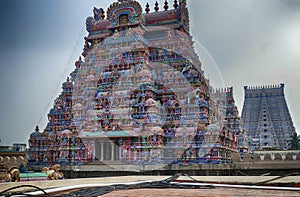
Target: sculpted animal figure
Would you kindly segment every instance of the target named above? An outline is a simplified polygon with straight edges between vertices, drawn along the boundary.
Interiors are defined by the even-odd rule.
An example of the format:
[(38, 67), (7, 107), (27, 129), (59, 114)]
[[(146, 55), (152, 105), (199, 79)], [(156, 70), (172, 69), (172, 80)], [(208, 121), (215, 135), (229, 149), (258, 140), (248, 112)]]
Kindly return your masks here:
[(62, 172), (60, 172), (60, 165), (58, 164), (55, 165), (50, 168), (46, 167), (45, 166), (42, 170), (42, 172), (46, 172), (47, 174), (47, 179), (50, 180), (59, 180), (64, 179), (64, 176)]
[(9, 172), (11, 176), (11, 182), (20, 182), (20, 172), (18, 168), (19, 167), (12, 167), (9, 171)]
[(2, 180), (5, 182), (20, 182), (20, 173), (17, 167), (13, 167), (9, 169), (6, 166), (5, 171), (5, 172), (3, 176), (2, 175)]

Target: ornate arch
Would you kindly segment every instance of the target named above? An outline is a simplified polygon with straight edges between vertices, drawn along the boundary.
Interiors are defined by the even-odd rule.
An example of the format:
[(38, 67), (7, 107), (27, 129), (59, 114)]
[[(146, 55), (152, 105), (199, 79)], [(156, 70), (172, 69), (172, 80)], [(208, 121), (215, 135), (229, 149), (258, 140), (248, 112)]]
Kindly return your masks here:
[(132, 0), (127, 0), (129, 1), (117, 2), (111, 4), (107, 11), (107, 16), (109, 21), (111, 21), (112, 25), (112, 26), (116, 26), (120, 24), (120, 16), (125, 15), (127, 15), (129, 24), (133, 25), (134, 24), (138, 23), (139, 21), (142, 17), (142, 8), (140, 4), (136, 1)]

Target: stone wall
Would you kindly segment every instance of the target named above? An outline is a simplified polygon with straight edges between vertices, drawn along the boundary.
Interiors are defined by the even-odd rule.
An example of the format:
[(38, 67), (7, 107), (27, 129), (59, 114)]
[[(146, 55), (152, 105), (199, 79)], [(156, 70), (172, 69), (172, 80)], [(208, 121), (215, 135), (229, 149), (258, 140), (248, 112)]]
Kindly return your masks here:
[(0, 153), (0, 163), (6, 165), (8, 168), (15, 167), (13, 166), (18, 167), (23, 163), (26, 166), (28, 159), (26, 155), (26, 153)]

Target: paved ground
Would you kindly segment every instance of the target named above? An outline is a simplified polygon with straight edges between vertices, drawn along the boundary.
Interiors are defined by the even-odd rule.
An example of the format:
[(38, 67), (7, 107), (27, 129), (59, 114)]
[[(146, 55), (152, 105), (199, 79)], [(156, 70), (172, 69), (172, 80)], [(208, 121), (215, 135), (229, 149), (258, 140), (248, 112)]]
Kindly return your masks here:
[(283, 197), (300, 196), (300, 192), (290, 191), (280, 191), (268, 190), (248, 189), (244, 189), (224, 188), (216, 188), (212, 189), (193, 189), (195, 190), (189, 189), (148, 189), (131, 190), (123, 191), (114, 191), (108, 194), (102, 195), (104, 197), (147, 197), (159, 196), (162, 197), (240, 197), (244, 196), (251, 197), (255, 196), (264, 197)]
[[(137, 191), (132, 190), (124, 191), (115, 191), (104, 196), (126, 196), (130, 197), (139, 196), (206, 196), (252, 196), (300, 196), (300, 191), (284, 191), (249, 189), (222, 188), (218, 187), (213, 189), (182, 190), (176, 189), (161, 189), (163, 190), (155, 189), (141, 189)], [(103, 184), (126, 183), (130, 182), (151, 181), (156, 181), (165, 179), (170, 177), (168, 176), (124, 176), (120, 177), (113, 177), (93, 178), (75, 179), (52, 181), (21, 182), (17, 183), (0, 183), (0, 192), (12, 187), (26, 184), (27, 185), (34, 185), (44, 189), (56, 188), (66, 186), (73, 186), (85, 184)], [(199, 177), (195, 176), (194, 178), (202, 182), (212, 182), (216, 183), (225, 182), (233, 184), (242, 183), (252, 184), (272, 179), (277, 177), (269, 176), (241, 176), (243, 177), (235, 176), (207, 176)], [(290, 177), (286, 177), (272, 182), (274, 183), (300, 183), (300, 176), (294, 176)], [(187, 177), (180, 177), (179, 180), (192, 180)], [(25, 190), (23, 188), (21, 191)], [(25, 189), (26, 191), (29, 189)]]

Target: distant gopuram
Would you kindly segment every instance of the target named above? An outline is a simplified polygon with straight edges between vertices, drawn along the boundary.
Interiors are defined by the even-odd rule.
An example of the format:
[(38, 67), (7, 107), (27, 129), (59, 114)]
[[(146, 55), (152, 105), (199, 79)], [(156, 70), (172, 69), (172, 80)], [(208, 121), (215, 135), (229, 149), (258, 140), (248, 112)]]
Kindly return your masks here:
[(252, 87), (244, 86), (245, 96), (242, 114), (243, 129), (246, 131), (252, 150), (271, 149), (289, 149), (288, 141), (295, 132), (295, 130), (288, 108), (285, 98), (284, 91), (284, 83), (279, 85), (261, 86)]

